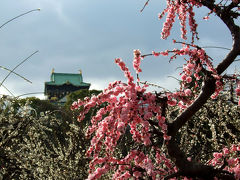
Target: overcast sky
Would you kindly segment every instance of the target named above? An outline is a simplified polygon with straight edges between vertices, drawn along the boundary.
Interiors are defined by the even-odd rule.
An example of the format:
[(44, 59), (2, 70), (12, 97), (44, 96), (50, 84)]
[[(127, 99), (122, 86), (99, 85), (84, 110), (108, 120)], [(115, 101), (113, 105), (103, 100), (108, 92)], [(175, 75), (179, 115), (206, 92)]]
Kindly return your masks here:
[[(78, 73), (81, 68), (84, 82), (91, 83), (91, 89), (102, 89), (108, 85), (108, 83), (117, 80), (125, 80), (123, 74), (114, 62), (115, 58), (119, 57), (123, 59), (130, 68), (132, 65), (132, 53), (134, 49), (140, 49), (143, 54), (150, 53), (154, 50), (161, 51), (168, 49), (173, 49), (172, 38), (180, 40), (180, 29), (177, 21), (169, 40), (162, 40), (160, 37), (162, 26), (164, 20), (158, 20), (158, 13), (161, 12), (165, 5), (165, 1), (161, 0), (151, 0), (148, 7), (140, 14), (140, 11), (146, 0), (37, 0), (2, 0), (0, 3), (0, 24), (4, 23), (8, 20), (20, 14), (39, 7), (42, 11), (36, 11), (19, 18), (0, 29), (0, 65), (12, 69), (19, 63), (35, 51), (40, 51), (14, 71), (20, 74), (30, 80), (32, 84), (27, 82), (13, 74), (3, 84), (16, 96), (26, 93), (44, 92), (44, 82), (49, 81), (52, 68), (57, 72), (68, 73)], [(143, 71), (140, 75), (141, 80), (160, 85), (170, 89), (176, 88), (178, 82), (169, 76), (173, 76), (177, 78), (179, 71), (175, 70), (185, 61), (178, 59), (170, 64), (166, 58), (147, 57), (142, 64)], [(197, 44), (204, 46), (218, 46), (231, 47), (231, 37), (225, 26), (217, 19), (213, 16), (210, 16), (210, 20), (206, 21), (202, 19), (207, 13), (205, 8), (197, 11), (197, 21), (199, 25), (199, 35), (201, 39)], [(218, 49), (207, 49), (210, 55), (218, 61), (226, 55), (227, 51)], [(228, 73), (233, 72), (235, 68), (239, 70), (239, 63), (234, 63), (228, 71)], [(7, 75), (7, 71), (0, 69), (0, 82)], [(9, 94), (4, 88), (0, 88), (0, 94)]]

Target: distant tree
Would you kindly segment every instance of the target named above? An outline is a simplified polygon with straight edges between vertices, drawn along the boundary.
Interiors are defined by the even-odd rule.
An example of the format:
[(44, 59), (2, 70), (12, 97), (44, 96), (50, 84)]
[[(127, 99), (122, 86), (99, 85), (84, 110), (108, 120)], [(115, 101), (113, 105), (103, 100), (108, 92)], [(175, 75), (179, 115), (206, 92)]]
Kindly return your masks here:
[[(223, 74), (240, 54), (240, 35), (239, 20), (240, 0), (166, 0), (166, 9), (158, 16), (161, 20), (166, 13), (167, 17), (161, 34), (163, 39), (167, 39), (177, 15), (180, 22), (182, 32), (181, 37), (185, 42), (180, 42), (183, 48), (150, 53), (144, 55), (138, 50), (134, 50), (133, 66), (137, 75), (136, 82), (122, 59), (118, 58), (115, 61), (120, 67), (127, 79), (127, 84), (120, 81), (113, 82), (99, 95), (73, 103), (72, 109), (81, 109), (79, 120), (84, 120), (86, 115), (91, 109), (99, 106), (103, 103), (107, 104), (98, 110), (96, 114), (92, 116), (90, 125), (86, 132), (86, 136), (91, 138), (91, 144), (86, 155), (93, 158), (89, 165), (89, 174), (88, 179), (97, 179), (101, 177), (111, 177), (115, 179), (175, 179), (179, 178), (192, 179), (240, 179), (240, 157), (239, 128), (239, 107), (220, 95), (223, 91), (225, 78), (231, 78), (235, 85), (235, 94), (239, 100), (240, 92), (240, 84), (239, 75), (234, 75), (230, 77)], [(181, 85), (179, 90), (175, 92), (164, 91), (156, 93), (146, 91), (147, 83), (140, 85), (140, 80), (138, 75), (141, 71), (140, 64), (143, 59), (149, 56), (170, 56), (171, 61), (180, 56), (184, 56), (186, 61), (181, 72)], [(209, 8), (209, 13), (204, 19), (208, 19), (211, 14), (216, 15), (227, 27), (232, 37), (233, 43), (232, 47), (227, 54), (215, 68), (213, 60), (202, 47), (195, 44), (198, 39), (197, 26), (194, 10), (204, 7)], [(118, 145), (126, 140), (127, 153), (119, 152)], [(191, 36), (191, 42), (187, 42), (187, 20), (188, 20)], [(127, 131), (131, 133), (131, 137), (125, 139)], [(145, 7), (150, 2), (147, 0)]]
[(77, 122), (73, 119), (72, 114), (54, 106), (45, 101), (34, 98), (18, 99), (4, 96), (0, 98), (0, 175), (0, 179), (72, 179), (85, 179), (87, 176), (87, 167), (89, 159), (85, 157), (85, 150), (89, 145), (89, 141), (85, 139), (83, 131)]
[(65, 105), (67, 108), (71, 107), (71, 106), (73, 102), (78, 100), (79, 99), (84, 100), (84, 98), (88, 97), (90, 98), (95, 95), (96, 96), (102, 92), (101, 90), (91, 90), (84, 89), (80, 90), (73, 92), (68, 95), (67, 96), (67, 100)]
[(41, 112), (51, 111), (51, 112), (55, 110), (59, 110), (59, 107), (55, 105), (48, 100), (44, 100), (34, 97), (28, 97), (26, 98), (15, 98), (12, 103), (15, 110), (17, 110), (22, 107), (26, 105), (28, 102), (28, 104), (35, 112), (39, 116)]

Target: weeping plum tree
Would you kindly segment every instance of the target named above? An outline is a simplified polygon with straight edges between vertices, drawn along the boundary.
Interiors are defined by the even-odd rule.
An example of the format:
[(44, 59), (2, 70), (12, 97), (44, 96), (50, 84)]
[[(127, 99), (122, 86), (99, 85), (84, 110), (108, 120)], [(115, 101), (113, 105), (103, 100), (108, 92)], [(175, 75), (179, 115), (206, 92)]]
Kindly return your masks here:
[[(201, 158), (195, 157), (197, 153), (193, 153), (190, 158), (185, 146), (186, 142), (182, 141), (184, 132), (192, 128), (197, 130), (211, 126), (210, 138), (222, 138), (221, 141), (227, 138), (220, 126), (225, 123), (224, 127), (234, 130), (234, 125), (230, 123), (232, 128), (226, 125), (230, 117), (240, 119), (234, 113), (230, 113), (226, 110), (224, 118), (219, 112), (218, 106), (211, 105), (207, 102), (220, 97), (224, 88), (225, 77), (235, 83), (235, 93), (238, 100), (240, 95), (239, 75), (227, 76), (223, 74), (240, 54), (240, 35), (239, 20), (240, 0), (167, 0), (166, 7), (159, 16), (161, 20), (166, 14), (166, 20), (163, 26), (162, 39), (167, 39), (177, 16), (181, 27), (182, 48), (178, 49), (160, 51), (147, 54), (141, 54), (140, 50), (134, 50), (133, 66), (137, 75), (136, 81), (121, 58), (114, 59), (127, 79), (127, 83), (116, 81), (112, 83), (100, 94), (72, 104), (72, 109), (82, 108), (78, 121), (82, 121), (91, 108), (106, 103), (91, 119), (91, 123), (85, 135), (92, 140), (86, 156), (93, 157), (89, 165), (89, 174), (88, 179), (97, 179), (106, 176), (110, 176), (114, 179), (191, 179), (240, 179), (240, 145), (237, 138), (224, 146), (219, 147), (223, 149), (218, 152), (211, 152), (212, 156), (207, 156), (200, 152)], [(170, 56), (172, 61), (180, 56), (184, 56), (186, 60), (180, 75), (181, 81), (179, 90), (174, 92), (164, 92), (154, 93), (146, 91), (147, 85), (141, 83), (138, 75), (141, 71), (140, 62), (152, 55), (159, 58), (163, 56)], [(228, 29), (233, 41), (232, 47), (226, 55), (217, 66), (213, 66), (214, 59), (207, 55), (206, 51), (195, 43), (198, 39), (197, 24), (194, 11), (203, 7), (209, 8), (209, 15), (203, 18), (208, 19), (210, 14), (214, 14), (225, 24)], [(228, 108), (233, 108), (237, 111), (240, 110), (229, 102), (222, 100)], [(190, 28), (191, 42), (187, 42), (187, 21)], [(118, 145), (124, 142), (127, 152), (122, 153)], [(208, 138), (202, 138), (202, 146), (211, 146), (205, 142)], [(218, 124), (213, 125), (215, 120), (219, 120)], [(220, 132), (224, 136), (216, 136)], [(220, 140), (215, 139), (215, 144)], [(148, 4), (148, 0), (144, 7)]]

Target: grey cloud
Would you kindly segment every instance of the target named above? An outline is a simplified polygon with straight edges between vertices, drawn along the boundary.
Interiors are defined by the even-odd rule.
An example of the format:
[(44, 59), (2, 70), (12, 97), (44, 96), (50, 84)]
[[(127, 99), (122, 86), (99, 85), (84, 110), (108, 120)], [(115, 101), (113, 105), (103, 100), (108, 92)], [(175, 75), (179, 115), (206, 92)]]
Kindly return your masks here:
[[(8, 24), (5, 28), (0, 30), (0, 64), (9, 68), (13, 68), (18, 63), (34, 51), (39, 49), (39, 53), (21, 66), (16, 71), (33, 81), (32, 85), (25, 83), (13, 76), (7, 80), (6, 84), (17, 94), (32, 91), (43, 91), (44, 82), (49, 80), (51, 70), (54, 66), (56, 72), (69, 72), (73, 73), (82, 68), (84, 79), (92, 84), (102, 82), (105, 86), (106, 82), (102, 80), (124, 79), (123, 74), (114, 62), (114, 58), (121, 57), (132, 70), (132, 53), (134, 49), (139, 49), (144, 53), (151, 53), (152, 50), (158, 51), (174, 48), (171, 43), (172, 38), (179, 38), (179, 29), (174, 29), (170, 38), (166, 41), (160, 39), (160, 36), (163, 20), (159, 21), (156, 14), (161, 11), (164, 5), (159, 2), (152, 1), (142, 14), (139, 12), (145, 2), (137, 0), (133, 1), (125, 0), (114, 1), (110, 0), (93, 0), (89, 1), (75, 0), (41, 0), (35, 1), (29, 0), (17, 1), (10, 0), (0, 3), (1, 10), (0, 15), (2, 23), (10, 18), (28, 10), (37, 8), (41, 8), (41, 12), (35, 12)], [(150, 57), (143, 60), (142, 66), (144, 72), (140, 76), (146, 80), (153, 81), (161, 80), (164, 75), (173, 73), (178, 66), (183, 62), (181, 59), (169, 64), (168, 58), (158, 57), (160, 58)], [(213, 36), (220, 41), (224, 41), (225, 37), (221, 36), (221, 32), (209, 31), (203, 29), (223, 27), (210, 21), (208, 25), (204, 22), (202, 22), (203, 27), (200, 33), (206, 39)], [(6, 72), (0, 70), (0, 74), (1, 80)], [(100, 84), (95, 87), (103, 87)]]

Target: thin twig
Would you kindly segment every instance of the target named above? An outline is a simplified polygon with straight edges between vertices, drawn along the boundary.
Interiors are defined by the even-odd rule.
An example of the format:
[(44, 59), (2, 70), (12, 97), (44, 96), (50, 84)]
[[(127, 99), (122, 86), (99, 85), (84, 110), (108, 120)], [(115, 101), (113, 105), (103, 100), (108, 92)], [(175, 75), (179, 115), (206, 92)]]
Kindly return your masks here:
[[(12, 73), (20, 77), (26, 81), (30, 83), (33, 83), (31, 81), (17, 73), (13, 71)], [(10, 72), (11, 72), (11, 70), (5, 67), (1, 66), (0, 67), (1, 68)]]
[(44, 94), (44, 92), (35, 92), (33, 93), (27, 93), (16, 96), (16, 98), (20, 98), (19, 97), (33, 94)]
[(181, 80), (177, 79), (178, 78), (171, 76), (167, 76), (174, 79), (178, 81), (179, 82), (181, 82)]
[(231, 50), (231, 49), (225, 47), (215, 46), (205, 46), (201, 48), (216, 48), (220, 49)]
[(171, 91), (163, 87), (159, 86), (161, 85), (152, 84), (154, 83), (144, 82), (140, 81), (139, 83), (141, 84), (145, 84), (151, 86), (152, 86), (163, 89), (165, 92), (169, 92)]
[(15, 97), (13, 93), (5, 86), (2, 84), (2, 87), (6, 89), (13, 97)]
[(149, 54), (141, 55), (142, 58), (144, 58), (148, 56), (153, 56), (152, 52), (151, 54)]
[(143, 11), (148, 4), (150, 0), (147, 0), (143, 7), (140, 11), (140, 12), (144, 12)]
[(25, 15), (34, 11), (40, 11), (39, 7), (38, 9), (34, 9), (19, 15), (9, 20), (0, 26), (0, 29), (7, 24), (12, 21), (20, 17)]
[(179, 41), (175, 41), (175, 44), (181, 44), (190, 46), (196, 48), (203, 49), (199, 46), (194, 44), (190, 44), (185, 42)]
[(10, 75), (12, 72), (13, 74), (13, 71), (26, 61), (30, 58), (39, 51), (35, 51), (35, 52), (31, 54), (31, 55), (26, 58), (11, 70), (3, 80), (0, 84), (0, 88), (5, 81)]

